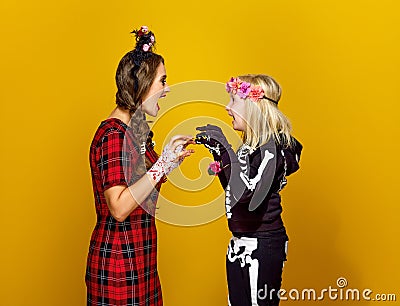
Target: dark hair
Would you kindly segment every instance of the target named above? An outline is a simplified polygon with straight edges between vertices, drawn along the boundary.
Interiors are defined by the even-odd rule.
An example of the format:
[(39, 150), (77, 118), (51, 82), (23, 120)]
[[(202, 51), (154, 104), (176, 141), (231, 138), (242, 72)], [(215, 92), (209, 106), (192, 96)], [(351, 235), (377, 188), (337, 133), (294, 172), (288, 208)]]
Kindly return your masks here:
[(136, 43), (135, 48), (123, 56), (119, 63), (116, 73), (116, 83), (117, 87), (116, 100), (116, 104), (121, 107), (130, 111), (130, 113), (134, 113), (142, 102), (143, 98), (148, 92), (156, 76), (158, 66), (162, 63), (164, 64), (164, 60), (162, 56), (153, 52), (155, 41), (153, 32), (143, 31), (143, 27), (139, 30), (132, 31), (136, 36)]

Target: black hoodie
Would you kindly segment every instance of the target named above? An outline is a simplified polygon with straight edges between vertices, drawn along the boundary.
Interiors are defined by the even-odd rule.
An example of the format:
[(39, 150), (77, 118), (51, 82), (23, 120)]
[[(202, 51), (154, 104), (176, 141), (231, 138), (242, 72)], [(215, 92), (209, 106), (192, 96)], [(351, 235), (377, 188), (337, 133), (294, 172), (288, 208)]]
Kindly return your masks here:
[(299, 169), (299, 162), (302, 146), (295, 138), (292, 138), (293, 146), (286, 148), (272, 140), (253, 151), (249, 147), (242, 145), (236, 153), (237, 160), (229, 164), (223, 165), (223, 169), (218, 175), (221, 183), (226, 192), (226, 213), (228, 220), (229, 229), (234, 233), (251, 233), (260, 232), (278, 229), (283, 227), (283, 223), (281, 217), (282, 210), (280, 192), (286, 184), (286, 177)]

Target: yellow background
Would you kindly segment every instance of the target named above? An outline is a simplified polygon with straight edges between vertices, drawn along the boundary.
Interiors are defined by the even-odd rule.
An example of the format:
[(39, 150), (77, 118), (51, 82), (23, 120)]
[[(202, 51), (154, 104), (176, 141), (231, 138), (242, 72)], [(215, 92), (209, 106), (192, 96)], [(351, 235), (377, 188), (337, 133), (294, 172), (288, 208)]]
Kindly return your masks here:
[[(158, 43), (157, 51), (165, 57), (169, 84), (199, 79), (225, 82), (230, 76), (246, 73), (265, 73), (274, 76), (283, 87), (281, 107), (294, 124), (294, 134), (304, 145), (300, 172), (289, 178), (289, 184), (283, 193), (284, 219), (290, 239), (288, 260), (283, 275), (283, 289), (321, 288), (335, 287), (337, 277), (346, 277), (350, 288), (370, 288), (375, 293), (395, 293), (400, 300), (399, 191), (399, 103), (400, 5), (397, 0), (365, 1), (334, 0), (272, 1), (92, 1), (20, 1), (2, 0), (0, 4), (1, 129), (0, 170), (1, 201), (0, 306), (58, 306), (85, 305), (84, 271), (89, 238), (95, 222), (95, 217), (88, 156), (90, 142), (99, 122), (108, 116), (114, 106), (114, 75), (119, 60), (133, 45), (131, 30), (145, 24), (155, 32)], [(226, 306), (226, 292), (224, 259), (229, 233), (223, 216), (213, 222), (195, 227), (184, 227), (158, 222), (159, 238), (159, 268), (166, 306)], [(183, 173), (192, 167), (197, 157), (182, 164)], [(163, 192), (166, 196), (177, 196), (171, 187), (166, 185)], [(174, 117), (176, 124), (192, 115), (183, 113)], [(346, 305), (372, 305), (379, 302), (346, 302)], [(321, 305), (340, 305), (345, 302), (324, 300)], [(307, 302), (286, 301), (282, 305), (303, 304)], [(215, 115), (229, 123), (225, 112)], [(199, 201), (210, 194), (199, 193), (195, 198)], [(198, 149), (197, 154), (207, 156), (205, 150)], [(400, 302), (382, 303), (394, 306)]]

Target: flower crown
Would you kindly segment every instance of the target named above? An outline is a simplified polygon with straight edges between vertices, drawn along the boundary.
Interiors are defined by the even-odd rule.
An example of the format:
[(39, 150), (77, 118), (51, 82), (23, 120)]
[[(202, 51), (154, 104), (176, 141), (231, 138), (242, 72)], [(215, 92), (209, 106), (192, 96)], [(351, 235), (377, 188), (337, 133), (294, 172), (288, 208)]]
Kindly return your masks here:
[(278, 105), (277, 101), (274, 100), (270, 98), (266, 97), (264, 91), (261, 86), (257, 85), (252, 85), (251, 83), (245, 82), (241, 80), (237, 77), (236, 78), (232, 77), (231, 77), (230, 81), (226, 83), (226, 89), (228, 93), (237, 94), (240, 98), (244, 99), (248, 98), (252, 101), (254, 102), (258, 102), (263, 99), (266, 99)]

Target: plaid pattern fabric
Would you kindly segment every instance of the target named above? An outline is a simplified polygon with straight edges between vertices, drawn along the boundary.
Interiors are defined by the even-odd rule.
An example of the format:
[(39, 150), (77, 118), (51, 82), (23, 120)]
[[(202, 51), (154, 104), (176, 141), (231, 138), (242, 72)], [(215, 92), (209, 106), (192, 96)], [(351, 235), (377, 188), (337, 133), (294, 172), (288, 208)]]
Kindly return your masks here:
[[(117, 185), (127, 185), (133, 174), (129, 169), (134, 169), (135, 163), (139, 158), (140, 147), (134, 143), (134, 137), (130, 128), (117, 118), (111, 118), (102, 122), (94, 136), (90, 150), (90, 162), (97, 220), (90, 242), (85, 279), (87, 288), (87, 305), (105, 306), (112, 305), (137, 306), (158, 306), (163, 304), (160, 284), (157, 269), (157, 236), (154, 218), (139, 206), (122, 222), (116, 221), (110, 214), (104, 195), (104, 190)], [(157, 155), (154, 151), (146, 153), (146, 158), (153, 162)], [(123, 145), (126, 133), (126, 146)], [(123, 173), (126, 168), (128, 173)]]

